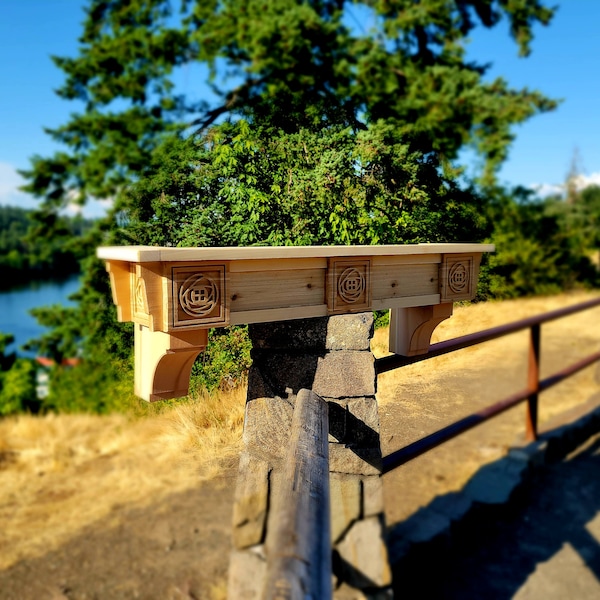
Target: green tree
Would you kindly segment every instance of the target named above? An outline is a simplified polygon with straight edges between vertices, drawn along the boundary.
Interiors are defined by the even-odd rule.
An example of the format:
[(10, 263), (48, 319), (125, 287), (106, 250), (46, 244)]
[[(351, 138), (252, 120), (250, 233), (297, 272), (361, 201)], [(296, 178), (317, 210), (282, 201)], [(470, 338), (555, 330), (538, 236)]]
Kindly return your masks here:
[(35, 368), (31, 360), (18, 358), (9, 370), (4, 372), (0, 373), (0, 416), (4, 416), (19, 413), (27, 410), (38, 411), (38, 403), (36, 391), (36, 373)]
[(14, 352), (7, 353), (7, 347), (14, 343), (14, 337), (12, 334), (8, 334), (0, 332), (0, 371), (6, 371), (10, 369), (13, 365), (16, 359), (16, 353)]
[[(600, 186), (596, 185), (592, 185), (585, 188), (581, 191), (575, 203), (575, 209), (577, 213), (579, 222), (585, 237), (585, 244), (588, 250), (592, 251), (595, 250), (600, 254)], [(598, 260), (598, 266), (600, 269), (600, 260)]]
[[(537, 92), (511, 89), (505, 80), (484, 81), (486, 66), (467, 60), (465, 49), (468, 36), (476, 26), (492, 27), (505, 17), (522, 56), (529, 53), (534, 24), (548, 24), (553, 12), (539, 0), (508, 2), (504, 0), (367, 0), (354, 2), (341, 0), (183, 0), (180, 14), (173, 14), (169, 0), (91, 0), (87, 7), (78, 57), (53, 59), (67, 79), (57, 93), (65, 99), (81, 101), (84, 111), (74, 114), (68, 124), (48, 132), (68, 149), (49, 158), (33, 157), (27, 189), (43, 198), (48, 205), (59, 205), (68, 200), (84, 202), (88, 196), (112, 197), (142, 170), (163, 134), (191, 124), (204, 129), (219, 119), (243, 115), (292, 133), (301, 127), (343, 123), (358, 130), (383, 118), (415, 149), (443, 161), (454, 159), (462, 147), (472, 143), (485, 159), (484, 180), (490, 181), (513, 138), (511, 127), (538, 112), (553, 108), (556, 104)], [(172, 81), (175, 70), (196, 60), (208, 66), (216, 102), (194, 101), (178, 95)], [(352, 17), (369, 24), (352, 26)]]
[[(86, 241), (86, 235), (92, 226), (91, 222), (80, 217), (73, 218), (52, 213), (41, 218), (39, 213), (10, 206), (0, 206), (0, 287), (8, 288), (36, 279), (55, 279), (65, 277), (80, 272), (79, 260), (88, 254), (91, 250)], [(49, 239), (45, 234), (45, 229), (49, 226), (59, 235)]]
[(487, 232), (487, 221), (483, 216), (479, 197), (471, 191), (465, 191), (440, 174), (436, 166), (395, 139), (393, 128), (381, 121), (359, 132), (339, 127), (327, 127), (315, 132), (305, 129), (287, 134), (269, 127), (252, 127), (244, 120), (212, 127), (208, 135), (199, 138), (171, 139), (158, 149), (148, 167), (146, 176), (128, 189), (129, 218), (126, 235), (140, 244), (222, 246), (261, 244), (277, 245), (355, 244), (443, 241), (481, 239)]
[[(467, 36), (477, 27), (491, 28), (506, 19), (521, 56), (529, 53), (533, 27), (550, 21), (553, 12), (540, 0), (360, 0), (182, 0), (180, 13), (173, 12), (169, 0), (89, 0), (77, 57), (53, 59), (66, 76), (58, 95), (79, 102), (80, 110), (63, 126), (48, 132), (66, 149), (49, 158), (33, 157), (26, 189), (42, 199), (39, 221), (50, 236), (57, 232), (52, 216), (67, 202), (84, 202), (91, 197), (114, 199), (114, 209), (88, 238), (95, 243), (246, 244), (382, 243), (480, 238), (486, 229), (473, 191), (462, 191), (455, 182), (459, 172), (454, 164), (461, 149), (470, 145), (483, 157), (482, 183), (491, 184), (513, 138), (512, 126), (557, 104), (536, 91), (512, 89), (504, 79), (485, 81), (486, 66), (466, 58)], [(91, 260), (73, 329), (84, 332), (84, 356), (110, 356), (109, 347), (120, 353), (129, 330), (115, 326), (105, 283), (99, 283), (101, 265)], [(212, 94), (201, 98), (180, 95), (173, 82), (177, 71), (195, 63), (205, 68)]]
[(35, 369), (31, 361), (27, 359), (17, 358), (15, 352), (7, 353), (7, 347), (14, 342), (14, 336), (10, 334), (0, 333), (0, 416), (5, 416), (29, 410), (37, 410), (37, 400), (35, 376)]
[(535, 196), (531, 190), (517, 188), (510, 193), (498, 189), (489, 208), (494, 225), (491, 239), (496, 245), (496, 253), (486, 257), (480, 280), (480, 292), (484, 297), (489, 296), (500, 298), (513, 297), (535, 294), (548, 294), (578, 287), (588, 287), (600, 284), (599, 272), (589, 260), (589, 236), (585, 222), (580, 219), (578, 202), (570, 203), (558, 196), (542, 199)]

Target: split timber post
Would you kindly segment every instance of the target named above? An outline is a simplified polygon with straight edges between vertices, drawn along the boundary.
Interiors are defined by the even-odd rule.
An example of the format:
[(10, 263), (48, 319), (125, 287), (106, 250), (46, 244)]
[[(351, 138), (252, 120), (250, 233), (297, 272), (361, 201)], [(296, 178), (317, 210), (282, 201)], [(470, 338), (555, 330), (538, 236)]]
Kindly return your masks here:
[(452, 314), (452, 301), (474, 298), (481, 254), (494, 248), (484, 244), (423, 244), (400, 246), (265, 247), (222, 248), (99, 247), (98, 256), (106, 260), (119, 318), (135, 322), (135, 392), (149, 401), (186, 395), (192, 363), (206, 346), (208, 328), (248, 323), (253, 346), (242, 451), (234, 509), (233, 549), (228, 596), (233, 599), (268, 597), (295, 598), (288, 589), (272, 589), (277, 580), (271, 568), (278, 505), (290, 481), (283, 464), (301, 388), (310, 390), (327, 401), (329, 421), (328, 447), (331, 506), (330, 532), (333, 549), (334, 597), (355, 597), (358, 589), (365, 597), (389, 595), (390, 573), (384, 541), (380, 445), (374, 361), (370, 348), (374, 310), (391, 309), (390, 351), (407, 356), (426, 353), (434, 327)]
[(313, 392), (303, 389), (297, 394), (291, 426), (289, 446), (287, 450), (281, 478), (279, 494), (275, 499), (272, 511), (272, 525), (266, 543), (269, 560), (266, 571), (264, 594), (265, 600), (276, 600), (282, 596), (292, 598), (331, 598), (331, 560), (328, 444), (328, 404)]

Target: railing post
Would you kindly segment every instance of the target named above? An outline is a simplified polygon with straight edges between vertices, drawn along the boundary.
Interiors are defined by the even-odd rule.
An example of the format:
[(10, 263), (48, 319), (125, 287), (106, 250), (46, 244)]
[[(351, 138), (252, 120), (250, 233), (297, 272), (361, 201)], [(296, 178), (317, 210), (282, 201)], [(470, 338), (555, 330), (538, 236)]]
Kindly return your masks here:
[(540, 323), (530, 326), (528, 362), (528, 389), (532, 391), (527, 400), (526, 421), (526, 439), (529, 441), (535, 441), (538, 437), (538, 404), (540, 363)]
[(329, 426), (327, 402), (311, 391), (302, 388), (297, 395), (292, 420), (289, 445), (283, 468), (282, 481), (274, 501), (272, 526), (268, 532), (266, 542), (267, 568), (263, 600), (307, 600), (331, 599), (332, 593), (329, 488), (329, 464), (328, 441)]

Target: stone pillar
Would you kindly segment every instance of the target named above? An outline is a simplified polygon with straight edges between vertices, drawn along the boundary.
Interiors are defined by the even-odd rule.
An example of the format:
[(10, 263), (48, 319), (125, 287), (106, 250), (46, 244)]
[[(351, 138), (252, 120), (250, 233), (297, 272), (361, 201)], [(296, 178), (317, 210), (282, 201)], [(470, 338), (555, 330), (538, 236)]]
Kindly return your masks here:
[(319, 318), (249, 325), (253, 347), (253, 364), (250, 371), (242, 453), (240, 461), (233, 516), (233, 550), (231, 559), (228, 591), (230, 600), (261, 598), (266, 562), (264, 543), (269, 525), (269, 516), (288, 443), (295, 395), (302, 388), (311, 389), (328, 402), (330, 427), (329, 440), (332, 550), (333, 554), (334, 599), (390, 598), (391, 575), (384, 538), (384, 527), (378, 409), (375, 397), (376, 381), (373, 356), (369, 350), (374, 321), (371, 312)]

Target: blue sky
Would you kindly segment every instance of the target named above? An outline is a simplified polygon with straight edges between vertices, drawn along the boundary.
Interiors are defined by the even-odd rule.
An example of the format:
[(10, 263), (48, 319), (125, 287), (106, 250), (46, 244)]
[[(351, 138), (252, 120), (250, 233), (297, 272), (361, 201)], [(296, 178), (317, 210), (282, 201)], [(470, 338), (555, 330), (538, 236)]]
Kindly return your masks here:
[[(502, 22), (493, 31), (483, 30), (475, 35), (469, 47), (470, 54), (475, 60), (493, 63), (487, 77), (503, 76), (516, 88), (526, 87), (539, 90), (551, 97), (564, 99), (556, 111), (535, 117), (515, 129), (517, 138), (511, 149), (509, 158), (499, 174), (500, 182), (510, 185), (543, 186), (544, 190), (554, 189), (563, 182), (576, 152), (584, 181), (600, 183), (600, 120), (598, 116), (600, 93), (600, 3), (596, 0), (563, 0), (550, 27), (537, 27), (531, 57), (518, 59), (516, 46), (508, 36), (507, 22)], [(70, 113), (78, 109), (77, 105), (61, 99), (52, 92), (62, 83), (62, 75), (50, 59), (50, 55), (75, 56), (83, 17), (82, 0), (0, 0), (0, 161), (0, 203), (34, 207), (37, 202), (16, 189), (22, 182), (15, 170), (27, 168), (32, 155), (48, 156), (59, 148), (44, 132), (44, 127), (55, 127), (67, 122)], [(102, 207), (91, 206), (87, 214), (97, 214)], [(194, 88), (194, 81), (187, 78), (186, 87)]]

